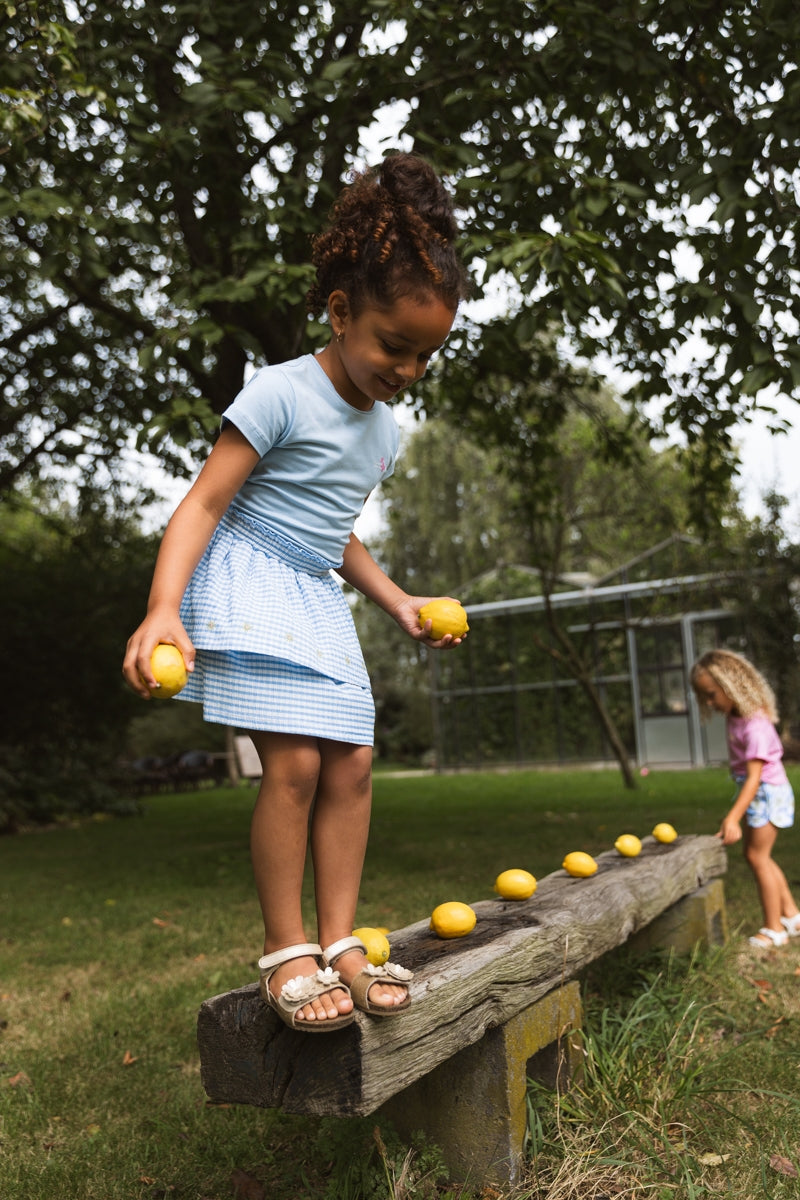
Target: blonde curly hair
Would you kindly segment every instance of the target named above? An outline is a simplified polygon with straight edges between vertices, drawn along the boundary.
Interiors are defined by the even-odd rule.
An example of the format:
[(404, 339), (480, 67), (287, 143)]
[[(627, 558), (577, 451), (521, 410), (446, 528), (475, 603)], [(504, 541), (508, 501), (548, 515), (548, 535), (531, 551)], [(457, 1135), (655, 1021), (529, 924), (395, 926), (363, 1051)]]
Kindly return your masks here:
[(690, 682), (698, 699), (703, 717), (710, 717), (711, 707), (707, 699), (700, 691), (698, 685), (699, 676), (703, 673), (711, 677), (733, 702), (738, 716), (747, 717), (762, 711), (772, 723), (776, 724), (779, 718), (776, 701), (772, 688), (763, 676), (744, 656), (729, 650), (715, 649), (703, 654), (693, 665), (690, 675)]

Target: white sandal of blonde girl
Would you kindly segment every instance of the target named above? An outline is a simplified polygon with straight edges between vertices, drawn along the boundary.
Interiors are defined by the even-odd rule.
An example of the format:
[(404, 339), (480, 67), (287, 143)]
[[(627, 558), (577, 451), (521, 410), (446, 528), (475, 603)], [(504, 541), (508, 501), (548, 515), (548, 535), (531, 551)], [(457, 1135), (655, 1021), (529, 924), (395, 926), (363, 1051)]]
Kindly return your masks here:
[[(412, 1002), (407, 988), (413, 977), (413, 972), (396, 964), (388, 962), (378, 966), (368, 963), (351, 981), (349, 985), (354, 1005), (362, 1011), (375, 1016), (391, 1016), (408, 1008)], [(356, 949), (366, 954), (366, 948), (359, 938), (351, 936), (338, 940), (322, 951), (323, 962), (329, 968), (341, 955)], [(387, 1005), (379, 1004), (369, 999), (369, 991), (375, 983), (403, 986), (406, 990), (406, 995), (400, 1002)]]
[(786, 945), (788, 940), (788, 933), (784, 931), (776, 931), (766, 927), (762, 927), (757, 934), (749, 938), (749, 944), (757, 948), (766, 949), (770, 948), (770, 944), (775, 947), (781, 947)]
[(791, 917), (781, 917), (781, 923), (790, 937), (795, 937), (800, 936), (800, 912)]
[(275, 971), (286, 962), (305, 957), (319, 958), (322, 954), (319, 944), (298, 944), (264, 956), (259, 960), (260, 980), (260, 993), (265, 1001), (289, 1028), (303, 1032), (314, 1033), (332, 1032), (353, 1023), (354, 1010), (336, 1017), (310, 1019), (297, 1017), (298, 1012), (315, 999), (334, 991), (342, 991), (350, 996), (350, 989), (340, 981), (339, 973), (326, 966), (307, 976), (299, 975), (285, 982), (276, 998), (270, 990), (269, 983)]

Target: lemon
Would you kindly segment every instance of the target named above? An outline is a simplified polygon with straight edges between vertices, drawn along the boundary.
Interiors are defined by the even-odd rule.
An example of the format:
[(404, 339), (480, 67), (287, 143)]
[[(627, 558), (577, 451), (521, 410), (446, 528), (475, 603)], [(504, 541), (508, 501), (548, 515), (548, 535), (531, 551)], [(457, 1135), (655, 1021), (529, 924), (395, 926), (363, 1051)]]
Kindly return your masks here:
[(678, 836), (677, 832), (671, 824), (663, 822), (656, 825), (652, 832), (653, 837), (659, 842), (667, 844), (673, 842)]
[(441, 938), (454, 938), (464, 936), (474, 928), (477, 918), (476, 914), (470, 906), (461, 902), (447, 902), (437, 906), (432, 913), (430, 921), (430, 928)]
[(374, 966), (380, 966), (387, 961), (390, 951), (390, 946), (388, 940), (382, 931), (373, 927), (361, 927), (353, 931), (353, 936), (359, 938), (365, 946), (366, 959)]
[(562, 866), (570, 875), (578, 877), (588, 877), (595, 873), (597, 869), (597, 863), (589, 854), (579, 851), (568, 853), (563, 861)]
[(187, 682), (188, 677), (182, 654), (173, 644), (159, 643), (155, 648), (151, 657), (151, 668), (159, 687), (150, 690), (153, 697), (161, 699), (168, 699), (180, 692)]
[(422, 628), (429, 619), (433, 622), (430, 634), (431, 639), (438, 641), (448, 633), (455, 637), (462, 637), (469, 629), (466, 612), (457, 601), (444, 598), (440, 598), (431, 601), (422, 607), (419, 613), (419, 623)]
[(500, 874), (495, 881), (494, 890), (503, 898), (508, 899), (521, 900), (529, 898), (536, 890), (537, 882), (534, 876), (524, 869), (508, 869)]
[(642, 848), (642, 844), (639, 838), (631, 834), (623, 834), (618, 837), (614, 844), (616, 850), (622, 855), (626, 857), (634, 857), (639, 855)]

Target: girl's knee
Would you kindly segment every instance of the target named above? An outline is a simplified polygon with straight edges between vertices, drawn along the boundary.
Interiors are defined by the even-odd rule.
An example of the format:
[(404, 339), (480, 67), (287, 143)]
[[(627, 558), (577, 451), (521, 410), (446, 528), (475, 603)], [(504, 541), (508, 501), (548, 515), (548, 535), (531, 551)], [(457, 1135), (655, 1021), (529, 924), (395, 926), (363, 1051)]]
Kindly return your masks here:
[(288, 748), (282, 748), (280, 752), (270, 752), (269, 744), (258, 747), (263, 771), (258, 801), (267, 801), (276, 794), (280, 794), (300, 805), (308, 807), (312, 802), (319, 784), (321, 762), (319, 752), (315, 747), (302, 744)]
[(358, 786), (365, 788), (371, 787), (372, 779), (372, 747), (359, 747), (350, 760), (350, 770), (352, 777)]
[(372, 749), (368, 746), (349, 747), (346, 753), (323, 756), (320, 780), (320, 790), (328, 793), (370, 799), (372, 790)]
[(352, 765), (352, 774), (353, 786), (356, 791), (363, 793), (371, 793), (372, 785), (372, 755), (370, 747), (364, 747), (366, 753), (355, 756)]
[(770, 822), (765, 825), (753, 828), (748, 825), (745, 830), (744, 845), (744, 854), (747, 862), (752, 865), (758, 862), (766, 862), (770, 860), (777, 834), (777, 830)]
[(340, 743), (329, 743), (323, 752), (323, 767), (327, 770), (344, 773), (352, 778), (371, 779), (373, 754), (371, 746), (352, 745)]
[(757, 874), (772, 869), (773, 863), (771, 852), (771, 847), (750, 846), (745, 846), (744, 856), (747, 863), (753, 872)]
[(329, 780), (334, 788), (353, 797), (370, 798), (372, 793), (372, 774), (370, 770), (357, 769), (354, 764), (353, 769), (338, 774), (335, 780)]

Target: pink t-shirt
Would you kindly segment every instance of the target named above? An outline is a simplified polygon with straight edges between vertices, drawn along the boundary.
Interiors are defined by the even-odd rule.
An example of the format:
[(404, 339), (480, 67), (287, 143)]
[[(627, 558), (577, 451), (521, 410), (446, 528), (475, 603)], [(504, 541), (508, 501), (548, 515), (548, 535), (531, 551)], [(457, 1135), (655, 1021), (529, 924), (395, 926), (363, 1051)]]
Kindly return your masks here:
[(727, 716), (727, 739), (731, 773), (735, 776), (745, 775), (748, 761), (757, 759), (763, 762), (761, 780), (769, 784), (780, 784), (788, 782), (782, 761), (783, 748), (775, 727), (764, 714), (759, 712), (748, 717)]

